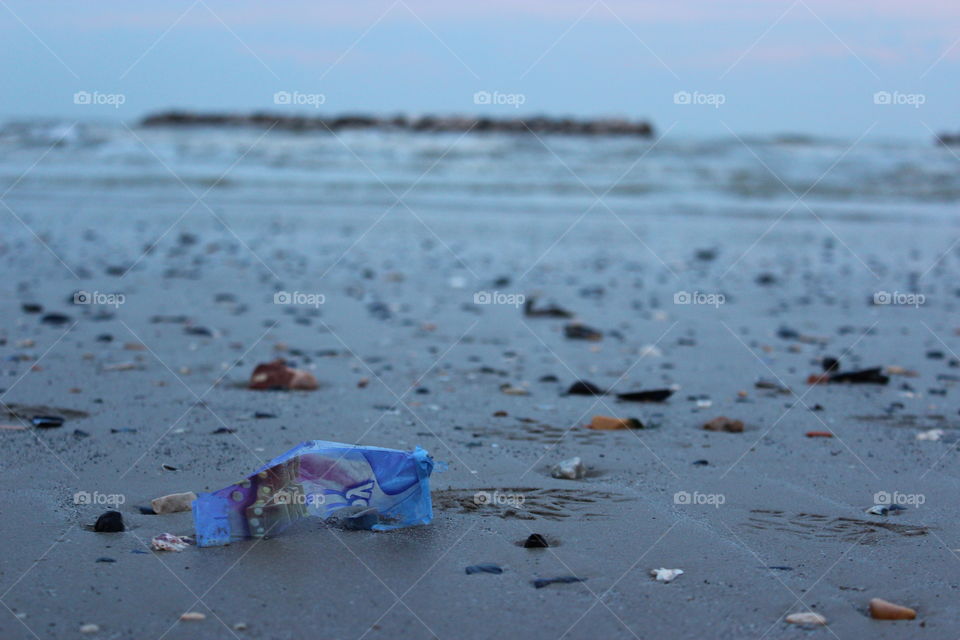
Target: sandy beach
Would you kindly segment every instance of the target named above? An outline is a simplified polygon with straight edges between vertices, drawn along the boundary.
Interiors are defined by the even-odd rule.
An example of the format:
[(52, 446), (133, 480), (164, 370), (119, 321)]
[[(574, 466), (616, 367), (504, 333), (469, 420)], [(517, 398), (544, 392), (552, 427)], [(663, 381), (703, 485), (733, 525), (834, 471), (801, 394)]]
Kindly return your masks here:
[[(0, 532), (3, 538), (0, 634), (5, 638), (78, 638), (83, 625), (96, 624), (95, 638), (645, 638), (954, 637), (960, 628), (956, 606), (958, 529), (955, 517), (958, 359), (955, 224), (936, 203), (893, 198), (884, 203), (825, 197), (809, 206), (755, 195), (711, 206), (667, 196), (595, 204), (622, 171), (574, 182), (561, 163), (532, 161), (519, 172), (533, 184), (564, 178), (578, 200), (545, 216), (532, 198), (509, 210), (464, 200), (455, 212), (433, 190), (449, 159), (426, 155), (410, 174), (367, 173), (352, 155), (341, 160), (376, 187), (378, 200), (353, 204), (301, 197), (297, 186), (276, 187), (288, 195), (254, 198), (242, 169), (218, 181), (231, 158), (196, 173), (161, 150), (143, 163), (168, 182), (143, 187), (118, 168), (107, 177), (51, 191), (42, 168), (5, 196), (12, 213), (0, 242), (2, 401), (14, 410), (0, 436)], [(150, 550), (150, 539), (161, 533), (193, 535), (192, 514), (145, 515), (138, 508), (167, 493), (220, 490), (302, 441), (315, 439), (406, 449), (419, 445), (450, 467), (432, 476), (433, 523), (391, 532), (351, 531), (308, 519), (273, 537), (175, 553)], [(279, 357), (317, 376), (317, 391), (253, 391), (246, 388), (253, 366)], [(808, 384), (828, 356), (839, 359), (841, 371), (887, 367), (888, 384)], [(672, 387), (664, 403), (640, 403), (563, 393), (579, 379), (619, 393)], [(568, 309), (576, 320), (603, 333), (599, 341), (566, 338), (568, 319), (527, 316), (519, 297)], [(872, 597), (915, 608), (914, 621), (876, 621), (866, 611)], [(645, 428), (605, 431), (586, 427), (596, 415), (637, 418)], [(128, 530), (100, 534), (89, 527), (115, 503)], [(553, 478), (551, 467), (577, 455), (589, 471), (582, 479)], [(785, 615), (808, 610), (824, 615), (830, 627), (811, 629), (785, 622)], [(740, 433), (706, 431), (703, 424), (721, 415), (745, 423)], [(276, 304), (276, 292), (320, 295), (323, 304)], [(60, 428), (34, 428), (28, 415), (66, 415)], [(535, 588), (532, 580), (574, 575), (583, 581)], [(907, 507), (888, 516), (866, 513), (878, 501)], [(661, 568), (684, 570), (673, 582), (656, 581), (649, 572)], [(466, 566), (495, 563), (503, 573), (466, 575)], [(535, 532), (551, 542), (545, 550), (521, 546)], [(77, 291), (91, 293), (93, 304), (74, 304)], [(343, 140), (362, 155), (364, 138)], [(184, 612), (203, 613), (205, 620), (179, 620)], [(787, 160), (804, 149), (776, 148)], [(917, 439), (936, 428), (940, 439)], [(417, 179), (434, 162), (437, 173)]]

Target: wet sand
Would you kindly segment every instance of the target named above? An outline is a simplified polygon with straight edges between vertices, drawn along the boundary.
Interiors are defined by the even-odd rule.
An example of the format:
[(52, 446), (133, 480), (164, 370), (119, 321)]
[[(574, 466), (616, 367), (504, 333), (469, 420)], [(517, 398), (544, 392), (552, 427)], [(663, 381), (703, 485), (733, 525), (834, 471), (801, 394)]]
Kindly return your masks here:
[[(619, 218), (600, 207), (585, 216), (504, 214), (469, 218), (403, 210), (339, 213), (216, 202), (181, 217), (184, 201), (152, 206), (152, 216), (136, 216), (136, 203), (85, 204), (83, 217), (14, 194), (10, 204), (37, 236), (11, 218), (1, 243), (3, 402), (87, 412), (58, 428), (0, 432), (3, 553), (0, 634), (5, 638), (77, 638), (82, 624), (99, 624), (95, 638), (490, 638), (621, 638), (950, 637), (960, 632), (956, 509), (957, 375), (955, 225), (923, 213), (816, 209), (823, 223), (799, 208), (772, 228), (768, 215), (640, 212)], [(136, 507), (168, 492), (217, 490), (308, 438), (410, 449), (419, 443), (450, 468), (433, 476), (435, 518), (430, 525), (387, 533), (345, 531), (307, 520), (271, 539), (167, 554), (149, 551), (149, 539), (158, 533), (192, 534), (191, 514), (141, 515)], [(478, 291), (521, 294), (563, 306), (605, 334), (601, 342), (566, 339), (563, 319), (529, 318), (513, 305), (474, 305)], [(322, 386), (315, 392), (256, 392), (243, 388), (254, 366), (279, 356), (315, 374)], [(842, 370), (897, 365), (918, 376), (893, 375), (888, 385), (807, 385), (824, 356), (839, 357)], [(619, 392), (677, 386), (672, 398), (654, 405), (561, 394), (578, 377)], [(76, 504), (76, 493), (123, 496), (124, 534), (87, 531), (106, 506)], [(878, 622), (865, 613), (873, 596), (916, 608), (916, 621)], [(883, 492), (924, 498), (896, 517), (865, 514)], [(650, 429), (596, 432), (583, 426), (595, 415), (637, 416)], [(550, 478), (551, 465), (579, 455), (591, 471), (582, 481)], [(783, 622), (784, 615), (809, 609), (827, 616), (830, 628), (808, 631)], [(324, 294), (320, 308), (272, 303), (277, 290)], [(121, 306), (71, 304), (76, 290), (125, 295)], [(925, 294), (921, 306), (870, 304), (877, 291)], [(745, 421), (744, 433), (706, 432), (700, 425), (719, 415)], [(681, 291), (724, 295), (724, 304), (674, 304)], [(534, 589), (532, 579), (566, 575), (586, 581)], [(670, 584), (656, 582), (648, 572), (661, 566), (686, 572)], [(515, 544), (540, 532), (556, 545), (533, 551)], [(496, 562), (504, 573), (465, 575), (466, 565)], [(790, 387), (791, 394), (754, 388), (760, 378)], [(944, 429), (941, 441), (917, 441), (917, 432)], [(40, 321), (51, 311), (70, 316), (58, 327)], [(504, 502), (475, 506), (478, 490)], [(207, 614), (204, 621), (177, 621), (187, 610)], [(502, 394), (503, 384), (527, 388), (530, 395)], [(43, 313), (25, 313), (21, 303), (42, 304)], [(807, 438), (812, 430), (834, 432), (834, 438)]]

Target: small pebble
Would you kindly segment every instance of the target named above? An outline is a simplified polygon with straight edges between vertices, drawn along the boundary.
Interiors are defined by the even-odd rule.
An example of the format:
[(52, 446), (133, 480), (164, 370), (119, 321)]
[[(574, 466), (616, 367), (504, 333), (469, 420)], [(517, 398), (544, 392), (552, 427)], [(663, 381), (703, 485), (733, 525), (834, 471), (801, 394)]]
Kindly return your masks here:
[(580, 479), (586, 476), (586, 468), (583, 464), (580, 457), (574, 457), (563, 461), (554, 466), (551, 472), (552, 477), (560, 479)]
[(711, 431), (721, 431), (733, 433), (740, 433), (744, 431), (744, 423), (739, 420), (730, 419), (724, 416), (720, 416), (709, 421), (703, 425), (703, 429)]
[(190, 511), (192, 502), (197, 499), (197, 495), (193, 492), (184, 492), (164, 496), (153, 499), (151, 503), (152, 509), (156, 515)]

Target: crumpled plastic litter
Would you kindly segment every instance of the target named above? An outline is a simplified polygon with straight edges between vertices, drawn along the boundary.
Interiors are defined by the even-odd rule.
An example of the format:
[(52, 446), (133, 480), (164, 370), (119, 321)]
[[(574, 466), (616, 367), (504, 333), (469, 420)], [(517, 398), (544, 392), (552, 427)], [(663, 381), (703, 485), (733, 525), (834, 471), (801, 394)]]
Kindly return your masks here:
[(188, 536), (179, 536), (168, 533), (163, 533), (154, 537), (151, 541), (152, 548), (157, 551), (166, 551), (179, 552), (185, 550), (193, 542)]
[(433, 516), (429, 482), (435, 464), (428, 452), (418, 446), (413, 452), (316, 440), (304, 442), (269, 462), (242, 481), (211, 493), (200, 494), (192, 504), (197, 545), (201, 547), (217, 546), (244, 539), (277, 534), (295, 521), (307, 516), (329, 518), (344, 509), (369, 511), (373, 509), (376, 517), (368, 523), (371, 530), (380, 531), (430, 523)]

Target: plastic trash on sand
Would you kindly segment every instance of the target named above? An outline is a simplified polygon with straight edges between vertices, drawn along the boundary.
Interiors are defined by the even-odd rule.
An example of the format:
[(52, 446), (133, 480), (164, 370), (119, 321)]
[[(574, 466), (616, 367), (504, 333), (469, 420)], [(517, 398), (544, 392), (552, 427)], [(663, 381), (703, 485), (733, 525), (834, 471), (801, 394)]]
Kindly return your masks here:
[(222, 545), (239, 540), (276, 534), (298, 519), (308, 516), (327, 518), (342, 510), (376, 511), (369, 529), (383, 531), (432, 522), (432, 510), (429, 479), (435, 462), (420, 446), (412, 452), (323, 441), (308, 441), (275, 458), (242, 481), (211, 493), (202, 494), (192, 503), (197, 544), (201, 547)]

